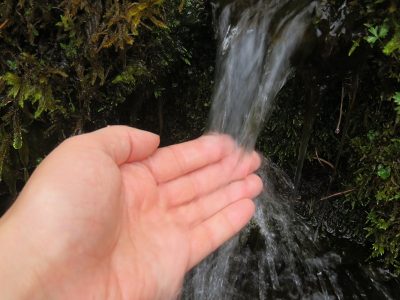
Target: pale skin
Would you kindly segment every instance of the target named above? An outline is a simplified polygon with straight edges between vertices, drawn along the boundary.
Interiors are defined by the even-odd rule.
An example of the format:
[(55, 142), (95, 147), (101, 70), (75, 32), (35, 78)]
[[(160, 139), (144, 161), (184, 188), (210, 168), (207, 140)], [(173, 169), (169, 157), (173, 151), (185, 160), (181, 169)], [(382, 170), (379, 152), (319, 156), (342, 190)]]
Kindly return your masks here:
[(260, 167), (260, 157), (254, 152), (242, 152), (229, 137), (221, 135), (207, 135), (186, 143), (158, 149), (159, 137), (153, 134), (124, 126), (112, 126), (95, 132), (68, 139), (53, 151), (36, 169), (14, 204), (0, 220), (0, 299), (176, 299), (179, 295), (185, 273), (238, 232), (248, 223), (255, 209), (252, 199), (262, 191), (262, 182), (254, 172)]

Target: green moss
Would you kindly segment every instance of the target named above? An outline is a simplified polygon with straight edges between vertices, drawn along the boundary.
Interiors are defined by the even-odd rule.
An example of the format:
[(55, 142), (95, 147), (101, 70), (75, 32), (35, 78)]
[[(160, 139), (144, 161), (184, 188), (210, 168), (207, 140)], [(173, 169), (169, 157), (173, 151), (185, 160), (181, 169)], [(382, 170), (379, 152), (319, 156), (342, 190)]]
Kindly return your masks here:
[[(187, 27), (198, 26), (204, 31), (204, 20), (207, 16), (202, 1), (192, 1), (183, 7), (180, 0), (164, 2), (160, 0), (126, 1), (50, 1), (46, 0), (30, 1), (15, 1), (8, 0), (0, 2), (0, 51), (2, 55), (0, 67), (0, 177), (4, 181), (0, 186), (0, 195), (15, 195), (40, 160), (61, 141), (72, 135), (111, 124), (121, 123), (158, 130), (153, 124), (153, 119), (160, 119), (160, 105), (154, 95), (162, 91), (164, 102), (176, 92), (182, 94), (182, 87), (170, 88), (174, 83), (186, 80), (189, 65), (183, 61), (191, 58), (187, 53), (182, 53), (183, 43), (192, 47), (203, 44)], [(203, 74), (193, 65), (191, 72), (194, 78)], [(145, 111), (145, 104), (151, 108)], [(192, 90), (199, 88), (195, 85)]]

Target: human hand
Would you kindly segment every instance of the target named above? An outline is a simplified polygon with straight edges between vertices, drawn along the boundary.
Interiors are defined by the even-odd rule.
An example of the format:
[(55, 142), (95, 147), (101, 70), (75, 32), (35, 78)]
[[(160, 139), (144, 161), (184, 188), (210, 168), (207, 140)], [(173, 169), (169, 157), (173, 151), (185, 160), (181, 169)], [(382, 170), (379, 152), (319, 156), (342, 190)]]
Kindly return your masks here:
[(0, 221), (0, 267), (0, 299), (172, 299), (178, 296), (185, 273), (236, 233), (249, 221), (254, 211), (253, 198), (262, 191), (262, 183), (259, 177), (252, 173), (260, 166), (260, 158), (255, 152), (247, 153), (240, 150), (229, 137), (220, 135), (207, 135), (186, 143), (158, 149), (159, 137), (150, 133), (122, 126), (112, 126), (101, 130), (68, 139), (53, 151), (39, 166), (29, 180), (15, 203)]

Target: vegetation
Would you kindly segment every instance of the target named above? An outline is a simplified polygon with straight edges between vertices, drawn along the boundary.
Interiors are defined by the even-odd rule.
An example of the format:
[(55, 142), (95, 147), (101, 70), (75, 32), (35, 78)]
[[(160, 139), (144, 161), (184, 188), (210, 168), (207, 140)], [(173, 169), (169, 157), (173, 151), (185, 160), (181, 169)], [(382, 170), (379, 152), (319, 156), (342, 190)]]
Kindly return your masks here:
[[(351, 2), (344, 6), (341, 1), (323, 1), (314, 23), (315, 28), (322, 34), (314, 41), (306, 37), (305, 47), (312, 47), (312, 55), (299, 64), (298, 72), (282, 92), (273, 116), (264, 133), (261, 147), (294, 175), (303, 125), (307, 122), (313, 122), (313, 132), (308, 146), (307, 163), (303, 173), (305, 180), (300, 190), (308, 199), (311, 193), (315, 199), (313, 204), (306, 200), (307, 212), (320, 223), (336, 226), (336, 234), (346, 238), (351, 237), (361, 241), (366, 238), (371, 247), (371, 258), (382, 260), (400, 272), (400, 130), (400, 92), (400, 8), (398, 2), (388, 0)], [(312, 181), (312, 185), (319, 186), (317, 191), (304, 190), (307, 180)], [(313, 106), (317, 106), (314, 117), (306, 117)]]
[[(123, 0), (107, 1), (68, 0), (64, 1), (19, 1), (8, 0), (0, 2), (0, 142), (0, 188), (1, 206), (8, 206), (6, 199), (14, 197), (39, 161), (56, 145), (66, 137), (109, 124), (123, 123), (152, 130), (160, 133), (164, 126), (164, 104), (168, 101), (174, 102), (178, 96), (189, 98), (194, 102), (198, 97), (202, 98), (207, 91), (203, 85), (210, 86), (208, 62), (213, 58), (213, 50), (205, 51), (214, 44), (202, 45), (203, 36), (210, 33), (209, 15), (201, 1), (167, 1), (158, 0), (128, 1)], [(189, 73), (191, 80), (198, 82), (198, 89), (187, 90)], [(192, 115), (200, 116), (204, 100), (196, 111), (197, 103), (193, 105)], [(196, 60), (192, 64), (192, 55)]]
[[(194, 137), (202, 132), (208, 111), (213, 74), (215, 46), (213, 41), (210, 6), (199, 0), (86, 1), (80, 0), (48, 1), (5, 0), (0, 3), (0, 211), (4, 211), (40, 160), (65, 137), (111, 124), (127, 124), (161, 133), (165, 144)], [(260, 139), (259, 147), (294, 176), (304, 122), (313, 122), (313, 133), (308, 144), (307, 160), (303, 172), (304, 184), (312, 178), (314, 186), (318, 186), (314, 195), (314, 204), (305, 203), (310, 212), (331, 210), (343, 219), (338, 226), (365, 238), (371, 246), (371, 258), (380, 259), (400, 273), (400, 133), (400, 6), (395, 0), (349, 1), (345, 7), (341, 1), (324, 0), (317, 11), (314, 26), (304, 40), (304, 52), (296, 62), (298, 71), (281, 93), (272, 117)], [(314, 114), (306, 116), (306, 110), (317, 107)], [(329, 220), (328, 212), (317, 214)], [(351, 224), (354, 217), (360, 222)]]
[[(375, 119), (364, 129), (368, 129), (367, 133), (353, 138), (350, 143), (360, 160), (354, 162), (355, 170), (353, 184), (358, 189), (357, 193), (350, 198), (353, 204), (365, 206), (368, 211), (366, 231), (373, 241), (373, 248), (372, 257), (384, 257), (387, 264), (394, 266), (400, 273), (400, 162), (399, 158), (400, 150), (400, 14), (400, 8), (395, 1), (376, 1), (370, 4), (366, 13), (370, 21), (365, 24), (366, 30), (360, 37), (377, 52), (375, 59), (371, 60), (370, 64), (377, 64), (377, 68), (381, 69), (381, 80), (387, 82), (381, 91), (380, 98), (375, 99), (376, 102), (387, 102), (381, 106), (387, 106), (386, 112), (383, 107), (369, 114)], [(350, 54), (360, 42), (356, 40)]]

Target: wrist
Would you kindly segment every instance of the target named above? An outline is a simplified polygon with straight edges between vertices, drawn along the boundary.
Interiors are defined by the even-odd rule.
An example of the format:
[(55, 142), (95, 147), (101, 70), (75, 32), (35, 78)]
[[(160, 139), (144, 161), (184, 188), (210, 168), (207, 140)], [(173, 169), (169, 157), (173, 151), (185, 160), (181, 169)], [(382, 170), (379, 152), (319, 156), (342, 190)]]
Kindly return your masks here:
[(0, 280), (1, 284), (0, 299), (44, 299), (43, 291), (40, 283), (39, 268), (39, 264), (29, 244), (29, 238), (24, 234), (24, 230), (18, 222), (14, 222), (7, 215), (0, 219)]

